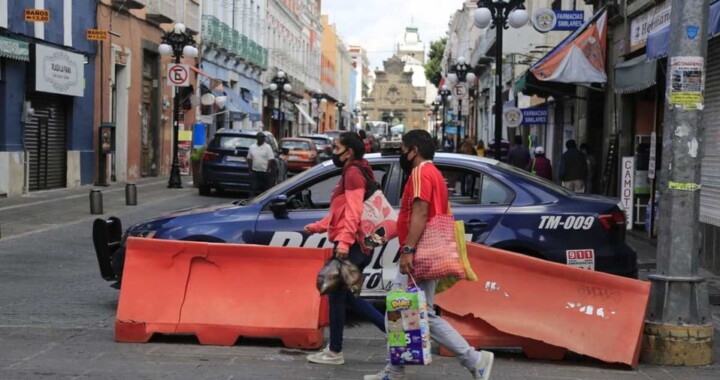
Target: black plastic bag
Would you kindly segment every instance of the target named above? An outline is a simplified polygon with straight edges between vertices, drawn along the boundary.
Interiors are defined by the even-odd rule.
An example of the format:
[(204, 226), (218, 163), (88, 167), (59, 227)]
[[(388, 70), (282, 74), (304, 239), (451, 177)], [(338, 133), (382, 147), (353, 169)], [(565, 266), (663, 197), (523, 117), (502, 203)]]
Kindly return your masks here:
[(356, 265), (349, 261), (344, 259), (332, 258), (321, 269), (317, 275), (316, 286), (322, 296), (332, 291), (344, 288), (348, 289), (358, 297), (362, 288), (362, 275)]

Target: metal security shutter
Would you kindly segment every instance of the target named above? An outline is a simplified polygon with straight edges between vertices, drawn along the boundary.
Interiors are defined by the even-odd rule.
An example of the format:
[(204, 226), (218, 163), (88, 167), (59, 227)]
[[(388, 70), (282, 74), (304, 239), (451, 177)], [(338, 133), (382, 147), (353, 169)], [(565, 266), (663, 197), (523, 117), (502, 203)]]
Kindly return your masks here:
[(705, 81), (705, 108), (703, 113), (701, 126), (703, 133), (703, 155), (701, 167), (700, 221), (720, 227), (720, 38), (715, 38), (709, 41), (708, 50), (707, 71)]
[(34, 191), (66, 187), (67, 163), (66, 138), (66, 122), (65, 103), (62, 97), (49, 94), (33, 92), (27, 94), (27, 100), (30, 101), (35, 113), (25, 125), (24, 137), (25, 141), (25, 147), (29, 154), (29, 190)]

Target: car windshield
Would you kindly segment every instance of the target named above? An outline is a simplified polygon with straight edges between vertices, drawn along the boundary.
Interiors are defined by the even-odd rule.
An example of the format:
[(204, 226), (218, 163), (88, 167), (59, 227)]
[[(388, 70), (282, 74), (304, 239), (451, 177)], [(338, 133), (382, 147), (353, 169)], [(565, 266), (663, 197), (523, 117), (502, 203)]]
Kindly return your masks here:
[(558, 185), (553, 182), (541, 177), (532, 174), (526, 171), (505, 163), (499, 162), (495, 165), (497, 166), (518, 176), (519, 176), (528, 181), (534, 182), (535, 184), (543, 186), (549, 188), (554, 191), (568, 196), (575, 194), (568, 190), (563, 187)]
[(284, 140), (286, 141), (281, 141), (281, 148), (283, 149), (296, 150), (309, 151), (310, 149), (310, 145), (308, 142), (302, 141), (288, 140)]
[(255, 137), (243, 136), (220, 135), (215, 137), (214, 146), (225, 149), (248, 148), (257, 141)]
[(321, 147), (331, 146), (330, 145), (329, 140), (325, 138), (321, 138), (317, 137), (319, 138), (312, 138), (313, 142), (317, 145)]

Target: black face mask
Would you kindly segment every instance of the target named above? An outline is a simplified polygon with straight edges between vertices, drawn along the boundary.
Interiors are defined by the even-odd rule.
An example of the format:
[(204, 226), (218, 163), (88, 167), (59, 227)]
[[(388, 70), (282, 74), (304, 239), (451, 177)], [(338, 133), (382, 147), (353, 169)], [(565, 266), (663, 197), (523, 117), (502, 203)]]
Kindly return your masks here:
[(333, 163), (336, 167), (341, 168), (345, 166), (346, 160), (344, 161), (339, 158), (347, 152), (347, 149), (341, 153), (337, 154), (333, 153), (332, 158)]
[(406, 173), (409, 173), (412, 169), (412, 161), (408, 159), (408, 156), (410, 152), (409, 151), (401, 154), (399, 161), (401, 169)]
[(263, 139), (258, 139), (257, 141), (257, 145), (260, 146), (262, 146), (265, 142), (265, 140)]

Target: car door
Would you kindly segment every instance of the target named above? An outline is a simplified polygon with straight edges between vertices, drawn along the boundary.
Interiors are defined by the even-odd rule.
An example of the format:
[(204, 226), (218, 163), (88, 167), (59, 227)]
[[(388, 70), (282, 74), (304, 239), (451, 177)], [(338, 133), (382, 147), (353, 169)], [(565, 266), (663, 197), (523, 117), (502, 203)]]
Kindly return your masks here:
[[(269, 209), (269, 203), (260, 212), (256, 226), (253, 243), (262, 245), (319, 248), (333, 246), (328, 240), (326, 233), (318, 234), (308, 234), (303, 231), (305, 225), (318, 221), (327, 215), (329, 211), (330, 198), (341, 177), (342, 170), (332, 167), (332, 169), (298, 184), (287, 192), (288, 202), (288, 211), (286, 215), (278, 217)], [(365, 294), (381, 292), (384, 287), (382, 279), (382, 252), (385, 247), (379, 248), (374, 251), (372, 263), (364, 270), (364, 288)], [(384, 186), (384, 191), (387, 197), (396, 197), (391, 189), (393, 165), (387, 163), (372, 165), (377, 182)], [(394, 245), (398, 246), (396, 238)]]
[(460, 164), (438, 163), (436, 165), (445, 179), (448, 189), (448, 194), (453, 214), (457, 220), (462, 220), (465, 226), (466, 240), (482, 244), (498, 224), (509, 207), (514, 197), (512, 190), (490, 175), (481, 170), (468, 166), (464, 166)]

